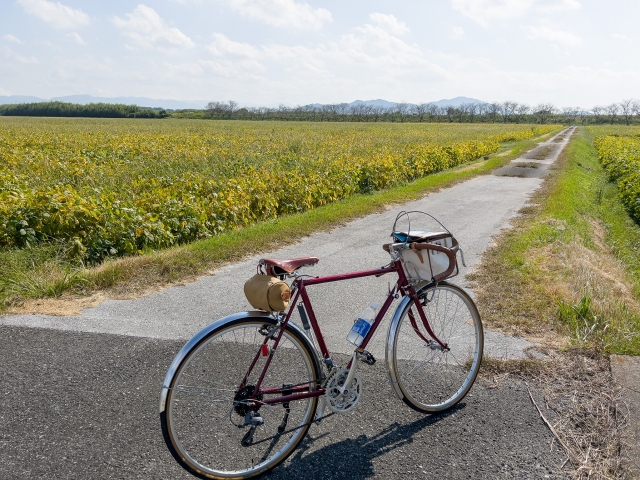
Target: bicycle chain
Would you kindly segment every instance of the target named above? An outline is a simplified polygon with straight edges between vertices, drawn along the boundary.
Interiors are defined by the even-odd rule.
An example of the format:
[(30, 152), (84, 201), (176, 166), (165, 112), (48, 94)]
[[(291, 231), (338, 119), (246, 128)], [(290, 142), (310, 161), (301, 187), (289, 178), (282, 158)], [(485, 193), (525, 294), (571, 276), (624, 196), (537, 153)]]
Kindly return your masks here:
[(304, 427), (320, 421), (333, 415), (335, 415), (335, 411), (328, 414), (301, 425), (292, 428), (281, 433), (280, 432), (276, 435), (271, 436), (252, 443), (252, 446), (266, 441), (271, 440), (277, 437), (294, 431)]
[[(252, 443), (251, 445), (256, 445), (266, 441), (271, 440), (277, 437), (294, 431), (321, 421), (338, 413), (333, 411), (321, 417), (316, 418), (306, 423), (290, 429), (280, 432), (276, 435), (271, 436)], [(333, 368), (329, 375), (327, 375), (321, 385), (321, 388), (325, 388), (332, 374), (336, 372), (337, 368)], [(296, 385), (297, 386), (305, 385), (313, 382), (307, 382)]]

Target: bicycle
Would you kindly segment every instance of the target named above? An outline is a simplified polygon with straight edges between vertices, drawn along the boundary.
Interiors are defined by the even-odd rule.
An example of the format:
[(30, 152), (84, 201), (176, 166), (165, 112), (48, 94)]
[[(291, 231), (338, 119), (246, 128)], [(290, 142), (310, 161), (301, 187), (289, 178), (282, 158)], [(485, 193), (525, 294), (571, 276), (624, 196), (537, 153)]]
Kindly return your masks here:
[[(482, 358), (484, 339), (481, 319), (473, 300), (463, 289), (444, 280), (457, 272), (458, 243), (448, 231), (427, 235), (412, 231), (409, 214), (424, 212), (400, 212), (394, 224), (394, 242), (383, 247), (391, 256), (390, 264), (377, 269), (322, 277), (301, 274), (301, 269), (318, 263), (319, 258), (311, 257), (281, 260), (261, 259), (258, 268), (264, 273), (279, 279), (292, 279), (290, 306), (281, 312), (251, 311), (237, 313), (218, 320), (197, 333), (178, 353), (167, 372), (161, 392), (160, 413), (162, 432), (170, 452), (181, 466), (198, 477), (211, 479), (248, 478), (264, 474), (284, 461), (302, 440), (312, 424), (336, 413), (350, 412), (362, 396), (362, 383), (356, 371), (359, 360), (372, 366), (376, 359), (365, 349), (392, 303), (401, 297), (388, 328), (385, 359), (391, 385), (398, 397), (414, 410), (426, 413), (437, 413), (450, 409), (466, 395), (476, 379)], [(308, 286), (393, 273), (399, 276), (370, 328), (344, 368), (336, 366), (326, 345), (307, 291)], [(426, 280), (416, 275), (417, 256), (424, 263), (423, 253), (445, 262), (446, 269)], [(404, 214), (410, 222), (405, 233), (396, 231), (396, 225)], [(302, 328), (290, 319), (295, 309), (299, 312)]]

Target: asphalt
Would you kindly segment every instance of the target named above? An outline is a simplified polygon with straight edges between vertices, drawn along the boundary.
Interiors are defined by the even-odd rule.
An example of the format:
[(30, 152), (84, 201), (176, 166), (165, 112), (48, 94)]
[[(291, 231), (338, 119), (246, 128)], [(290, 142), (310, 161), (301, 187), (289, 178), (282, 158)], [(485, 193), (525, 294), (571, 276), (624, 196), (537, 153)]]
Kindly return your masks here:
[[(3, 347), (0, 351), (0, 479), (43, 479), (184, 479), (193, 478), (181, 469), (168, 452), (161, 435), (158, 414), (159, 391), (167, 367), (183, 342), (118, 335), (0, 326)], [(445, 477), (453, 479), (536, 478), (566, 478), (559, 470), (565, 458), (552, 443), (552, 437), (532, 405), (525, 386), (518, 383), (506, 383), (491, 389), (480, 380), (454, 410), (442, 415), (433, 416), (416, 413), (399, 401), (389, 385), (382, 361), (371, 367), (365, 365), (360, 371), (364, 384), (364, 399), (351, 413), (332, 416), (313, 426), (304, 442), (288, 461), (266, 477), (274, 480), (297, 478), (322, 479), (397, 479)]]
[[(194, 333), (219, 317), (248, 308), (241, 285), (255, 272), (258, 255), (187, 285), (174, 287), (134, 300), (110, 300), (75, 317), (20, 315), (0, 317), (0, 372), (0, 478), (189, 478), (175, 463), (162, 443), (157, 414), (158, 399), (162, 379), (175, 353)], [(313, 426), (302, 448), (268, 477), (353, 478), (420, 478), (442, 473), (453, 478), (562, 478), (559, 468), (565, 457), (552, 446), (552, 437), (532, 405), (524, 385), (508, 382), (494, 388), (478, 382), (457, 409), (443, 416), (425, 416), (408, 409), (390, 389), (382, 361), (362, 371), (365, 398), (352, 414), (331, 416), (321, 426)], [(262, 256), (276, 257), (317, 256), (322, 260), (307, 273), (320, 275), (376, 268), (389, 262), (381, 244), (388, 242), (393, 221), (400, 210), (426, 210), (442, 221), (463, 245), (467, 265), (455, 282), (468, 288), (464, 275), (475, 266), (494, 235), (506, 226), (542, 182), (542, 178), (498, 175), (479, 177), (403, 206), (391, 206), (387, 212), (362, 218), (330, 232), (315, 234), (292, 246)], [(330, 350), (338, 355), (351, 352), (345, 337), (355, 316), (372, 301), (382, 302), (387, 290), (387, 279), (380, 277), (319, 286), (311, 296)], [(524, 340), (486, 331), (484, 353), (497, 358), (522, 357), (532, 345)], [(569, 135), (563, 135), (537, 147), (550, 166), (556, 158)], [(370, 350), (381, 360), (385, 334), (378, 333)], [(515, 163), (536, 160), (523, 157)]]

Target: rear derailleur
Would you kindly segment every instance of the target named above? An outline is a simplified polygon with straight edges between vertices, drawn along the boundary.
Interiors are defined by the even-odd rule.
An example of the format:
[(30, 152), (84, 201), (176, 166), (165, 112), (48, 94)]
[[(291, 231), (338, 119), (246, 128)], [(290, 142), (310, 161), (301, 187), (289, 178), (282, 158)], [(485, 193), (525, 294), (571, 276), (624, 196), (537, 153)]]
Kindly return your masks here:
[[(238, 391), (234, 398), (234, 410), (236, 414), (244, 418), (244, 424), (237, 425), (240, 429), (250, 425), (249, 431), (244, 436), (241, 441), (241, 445), (247, 447), (253, 443), (253, 438), (257, 427), (265, 423), (258, 411), (261, 405), (253, 405), (252, 398), (255, 388), (253, 385), (247, 385)], [(255, 398), (259, 403), (262, 400), (263, 396), (260, 392)]]

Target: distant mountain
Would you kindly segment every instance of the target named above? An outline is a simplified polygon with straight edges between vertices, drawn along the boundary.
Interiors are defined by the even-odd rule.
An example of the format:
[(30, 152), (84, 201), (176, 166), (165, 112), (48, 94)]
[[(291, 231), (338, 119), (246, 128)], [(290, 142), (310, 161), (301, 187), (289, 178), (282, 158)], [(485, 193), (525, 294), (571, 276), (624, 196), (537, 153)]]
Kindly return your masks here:
[(33, 103), (40, 102), (46, 102), (47, 100), (37, 97), (33, 96), (12, 95), (8, 96), (0, 96), (0, 105), (7, 104)]
[(203, 109), (206, 105), (207, 101), (186, 101), (166, 99), (155, 99), (144, 97), (98, 97), (87, 95), (75, 95), (55, 97), (48, 99), (44, 99), (33, 96), (27, 96), (13, 95), (11, 96), (0, 96), (0, 104), (29, 103), (52, 101), (57, 101), (85, 105), (91, 103), (103, 103), (116, 104), (137, 105), (141, 107), (161, 108), (170, 109)]
[[(477, 99), (460, 96), (452, 99), (444, 99), (432, 102), (425, 102), (428, 103), (434, 104), (440, 107), (458, 107), (463, 104), (475, 103), (476, 104), (482, 104), (487, 103)], [(397, 103), (381, 99), (374, 100), (357, 100), (347, 104), (350, 106), (354, 106), (363, 105), (384, 107), (386, 109), (391, 109), (396, 107)], [(317, 103), (309, 105), (319, 110), (324, 105)], [(409, 103), (410, 106), (415, 106), (416, 104)]]
[[(460, 96), (452, 99), (445, 99), (425, 103), (430, 103), (442, 107), (458, 107), (463, 104), (470, 103), (482, 104), (487, 103), (480, 100), (467, 97)], [(375, 100), (370, 100), (366, 101), (356, 100), (348, 105), (358, 105), (363, 104), (367, 105), (380, 106), (387, 108), (393, 108), (398, 104), (396, 103), (380, 99)], [(409, 103), (409, 105), (414, 105), (416, 104)]]
[(475, 103), (476, 104), (485, 104), (486, 102), (477, 99), (466, 97), (461, 96), (451, 99), (443, 99), (438, 101), (432, 102), (428, 102), (437, 105), (441, 107), (458, 107), (463, 104)]
[(381, 99), (377, 99), (375, 100), (369, 100), (367, 101), (357, 100), (348, 104), (351, 106), (365, 105), (372, 106), (377, 106), (387, 108), (393, 108), (396, 106), (396, 102), (391, 102)]

